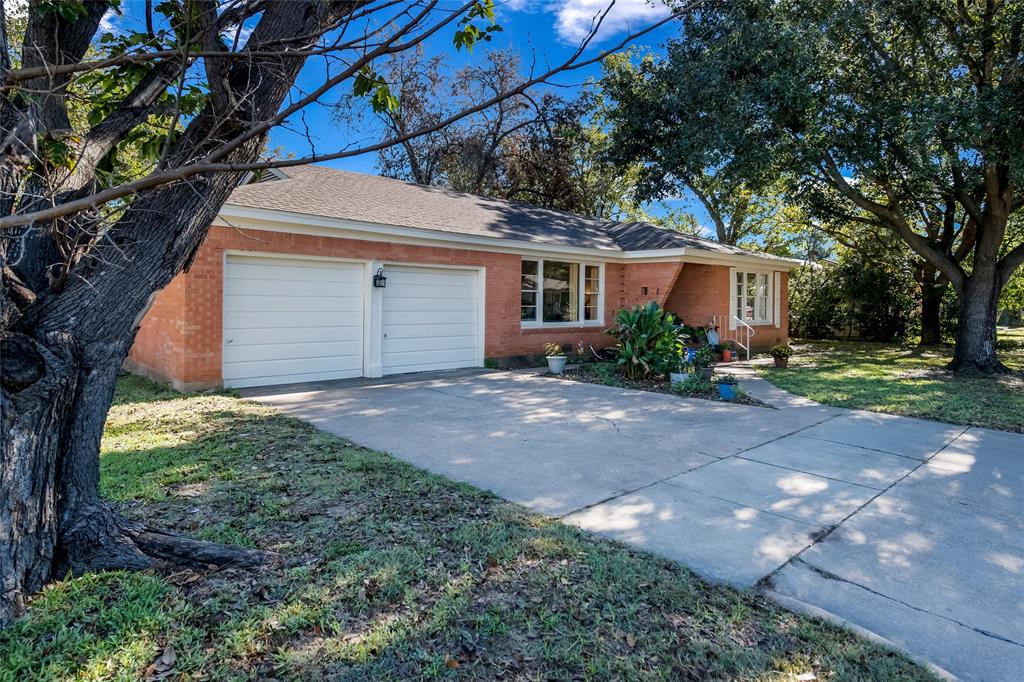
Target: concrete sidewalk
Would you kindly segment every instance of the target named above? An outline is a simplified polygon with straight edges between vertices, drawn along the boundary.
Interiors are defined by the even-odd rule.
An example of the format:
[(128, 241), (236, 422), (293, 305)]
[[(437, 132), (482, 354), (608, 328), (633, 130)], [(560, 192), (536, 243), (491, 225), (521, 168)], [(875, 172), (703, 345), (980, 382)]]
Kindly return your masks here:
[(580, 527), (680, 561), (709, 579), (760, 589), (790, 605), (807, 604), (869, 630), (969, 680), (1019, 680), (1024, 659), (1024, 436), (823, 406), (781, 391), (737, 364), (730, 367), (750, 394), (780, 409), (733, 405), (561, 380), (526, 373), (469, 371), (245, 391), (246, 395), (275, 406), (328, 430), (454, 479), (465, 481)]

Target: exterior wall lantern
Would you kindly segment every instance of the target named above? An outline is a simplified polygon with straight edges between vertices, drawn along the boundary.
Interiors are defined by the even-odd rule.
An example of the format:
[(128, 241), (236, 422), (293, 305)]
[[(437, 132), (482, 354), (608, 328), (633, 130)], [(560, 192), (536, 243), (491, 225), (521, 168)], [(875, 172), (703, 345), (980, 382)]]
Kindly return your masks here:
[(376, 288), (385, 288), (386, 286), (387, 278), (384, 274), (383, 267), (377, 269), (377, 271), (373, 278), (373, 286)]

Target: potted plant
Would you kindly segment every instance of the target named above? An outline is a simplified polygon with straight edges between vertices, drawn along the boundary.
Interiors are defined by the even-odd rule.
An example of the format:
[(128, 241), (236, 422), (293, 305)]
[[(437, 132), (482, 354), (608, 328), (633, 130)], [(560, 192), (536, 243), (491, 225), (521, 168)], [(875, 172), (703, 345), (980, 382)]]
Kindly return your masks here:
[(695, 369), (700, 371), (706, 379), (710, 379), (713, 372), (712, 364), (714, 356), (711, 345), (704, 345), (696, 351), (692, 361)]
[(730, 340), (725, 342), (722, 346), (722, 362), (732, 362), (732, 355), (734, 351), (734, 342)]
[(561, 345), (554, 343), (547, 343), (544, 347), (545, 354), (550, 373), (561, 374), (564, 372), (567, 359)]
[(789, 345), (783, 344), (779, 344), (771, 348), (769, 352), (772, 357), (773, 357), (775, 366), (779, 368), (784, 368), (788, 366), (788, 362), (794, 351)]
[(670, 378), (671, 386), (675, 387), (686, 382), (696, 371), (694, 364), (683, 359), (680, 362), (676, 370), (670, 373)]
[(717, 378), (716, 383), (718, 387), (720, 398), (727, 401), (731, 401), (735, 399), (737, 394), (737, 380), (735, 376), (731, 375), (722, 375)]

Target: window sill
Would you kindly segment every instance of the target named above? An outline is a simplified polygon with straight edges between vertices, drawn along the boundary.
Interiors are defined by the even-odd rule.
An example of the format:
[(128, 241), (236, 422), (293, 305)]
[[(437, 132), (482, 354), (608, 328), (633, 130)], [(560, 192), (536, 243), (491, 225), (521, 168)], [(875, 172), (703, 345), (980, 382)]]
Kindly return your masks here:
[(584, 329), (599, 329), (605, 326), (603, 321), (590, 321), (586, 322), (570, 322), (548, 323), (521, 323), (521, 330), (561, 330)]

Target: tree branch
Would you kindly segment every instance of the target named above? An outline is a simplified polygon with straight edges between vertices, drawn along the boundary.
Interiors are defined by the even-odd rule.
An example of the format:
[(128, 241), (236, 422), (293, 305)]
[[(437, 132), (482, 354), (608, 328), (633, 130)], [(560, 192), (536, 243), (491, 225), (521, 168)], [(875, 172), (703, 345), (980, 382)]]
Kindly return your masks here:
[[(582, 47), (562, 63), (494, 97), (458, 112), (432, 125), (370, 145), (326, 154), (315, 154), (295, 159), (277, 159), (246, 163), (224, 162), (220, 160), (239, 145), (281, 123), (287, 116), (317, 100), (324, 92), (346, 79), (332, 78), (330, 87), (318, 87), (314, 93), (221, 146), (197, 161), (173, 168), (157, 171), (141, 179), (106, 189), (75, 200), (38, 210), (0, 217), (0, 230), (55, 219), (86, 210), (94, 210), (105, 203), (134, 195), (165, 184), (181, 181), (198, 174), (221, 172), (241, 172), (295, 166), (346, 158), (380, 150), (441, 129), (466, 117), (490, 107), (502, 100), (521, 93), (561, 73), (574, 71), (601, 61), (633, 41), (657, 29), (698, 5), (703, 0), (695, 0), (675, 12), (641, 30), (629, 34), (617, 43), (587, 59), (580, 59)], [(356, 72), (350, 68), (345, 70), (350, 78)], [(592, 34), (582, 45), (589, 44)], [(356, 62), (361, 65), (367, 60), (361, 59)]]

